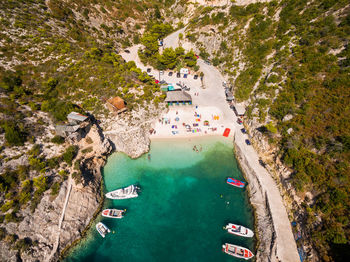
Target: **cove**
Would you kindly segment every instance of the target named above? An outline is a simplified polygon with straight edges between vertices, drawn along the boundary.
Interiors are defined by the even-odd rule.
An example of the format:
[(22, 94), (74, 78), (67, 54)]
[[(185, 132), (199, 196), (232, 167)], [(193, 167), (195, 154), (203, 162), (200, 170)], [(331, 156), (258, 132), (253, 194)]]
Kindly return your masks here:
[[(108, 161), (103, 171), (104, 177), (105, 193), (132, 184), (138, 184), (141, 188), (141, 192), (138, 198), (124, 200), (113, 200), (105, 199), (104, 208), (127, 209), (125, 217), (121, 219), (112, 219), (98, 216), (88, 233), (87, 237), (72, 249), (65, 261), (213, 261), (241, 261), (225, 254), (221, 250), (222, 244), (226, 242), (243, 246), (248, 248), (254, 252), (254, 239), (248, 239), (228, 234), (223, 228), (228, 222), (244, 225), (253, 229), (253, 218), (252, 211), (246, 191), (226, 184), (225, 178), (229, 176), (239, 179), (244, 180), (233, 154), (233, 147), (231, 139), (220, 137), (208, 138), (155, 140), (151, 142), (150, 159), (145, 155), (135, 160), (121, 153), (116, 153), (109, 157)], [(103, 239), (95, 229), (95, 224), (101, 220), (113, 231)], [(193, 151), (194, 144), (202, 151), (197, 152)]]

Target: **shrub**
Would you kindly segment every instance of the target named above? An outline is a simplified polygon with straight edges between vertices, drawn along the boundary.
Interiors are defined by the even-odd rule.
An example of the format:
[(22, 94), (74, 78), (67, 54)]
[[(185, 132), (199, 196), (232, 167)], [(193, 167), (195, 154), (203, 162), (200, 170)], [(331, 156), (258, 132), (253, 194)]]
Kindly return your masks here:
[(82, 177), (82, 175), (80, 171), (76, 171), (78, 172), (74, 172), (72, 175), (73, 180), (74, 179), (76, 184), (77, 184), (81, 183)]
[(81, 152), (84, 154), (88, 153), (93, 151), (93, 148), (92, 147), (88, 147), (83, 150)]
[(40, 152), (41, 154), (41, 149), (39, 144), (34, 144), (32, 148), (30, 148), (32, 149), (28, 151), (28, 155), (32, 155), (30, 156), (35, 157), (39, 156)]
[(38, 171), (38, 172), (42, 170), (46, 167), (46, 163), (44, 162), (39, 158), (37, 158), (32, 156), (30, 157), (29, 158), (29, 164), (32, 170), (34, 170)]
[(66, 141), (65, 140), (62, 136), (56, 135), (51, 139), (52, 144), (53, 143), (58, 144), (62, 144)]
[(6, 121), (3, 126), (2, 126), (5, 132), (5, 138), (7, 142), (10, 146), (19, 146), (23, 145), (26, 140), (26, 136), (24, 132), (22, 132), (14, 122)]
[(68, 173), (64, 170), (60, 170), (59, 173), (60, 177), (64, 180), (66, 180), (68, 177)]
[(78, 151), (78, 148), (79, 147), (71, 145), (73, 146), (68, 147), (65, 152), (64, 152), (62, 156), (64, 161), (68, 164), (71, 165), (72, 165), (72, 161), (75, 157)]
[(59, 192), (60, 188), (60, 184), (59, 182), (55, 182), (51, 187), (51, 195), (56, 196)]
[(19, 179), (22, 181), (28, 177), (29, 169), (29, 167), (24, 165), (21, 165), (17, 167), (17, 171)]
[(23, 192), (20, 192), (18, 199), (18, 200), (21, 205), (25, 205), (26, 203), (30, 201), (31, 197), (31, 194), (27, 192), (21, 191)]
[(277, 128), (270, 122), (265, 125), (265, 126), (268, 131), (274, 134), (277, 133)]
[(2, 205), (1, 210), (3, 213), (7, 212), (9, 210), (13, 207), (14, 203), (14, 201), (12, 200), (8, 200), (10, 201), (6, 201), (5, 204)]
[(16, 241), (15, 246), (14, 248), (22, 253), (23, 252), (27, 251), (32, 245), (32, 242), (30, 238), (23, 238), (25, 239), (20, 239)]
[(34, 178), (33, 179), (33, 184), (36, 189), (37, 189), (35, 193), (37, 194), (41, 194), (48, 189), (48, 184), (47, 177), (45, 177), (42, 175), (39, 176)]

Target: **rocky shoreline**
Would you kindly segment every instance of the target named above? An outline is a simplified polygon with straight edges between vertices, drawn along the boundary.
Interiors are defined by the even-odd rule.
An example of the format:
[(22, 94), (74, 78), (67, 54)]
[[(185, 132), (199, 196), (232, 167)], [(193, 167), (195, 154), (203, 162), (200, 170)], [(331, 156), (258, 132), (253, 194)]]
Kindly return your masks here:
[[(111, 142), (103, 136), (102, 132), (96, 123), (91, 123), (85, 137), (74, 143), (80, 149), (76, 158), (79, 165), (73, 165), (68, 179), (63, 182), (56, 198), (53, 198), (48, 190), (44, 195), (41, 201), (32, 214), (29, 207), (22, 211), (23, 220), (19, 224), (12, 222), (6, 224), (6, 231), (10, 234), (16, 234), (19, 239), (30, 239), (31, 245), (28, 250), (21, 252), (11, 249), (10, 244), (2, 240), (0, 243), (0, 257), (5, 261), (57, 261), (61, 251), (78, 239), (94, 217), (94, 213), (99, 207), (102, 200), (101, 191), (101, 183), (102, 179), (101, 170), (105, 163), (108, 155), (112, 152), (113, 148)], [(79, 182), (72, 179), (72, 175), (79, 168), (81, 172), (81, 178)], [(88, 153), (80, 153), (89, 147)]]
[(248, 182), (248, 190), (249, 198), (250, 202), (253, 207), (254, 211), (255, 223), (255, 229), (257, 241), (256, 248), (257, 246), (256, 261), (277, 261), (274, 257), (276, 246), (275, 240), (276, 236), (276, 233), (274, 229), (273, 222), (267, 196), (259, 180), (259, 178), (255, 172), (251, 167), (239, 145), (234, 141), (234, 153), (238, 163), (245, 177)]

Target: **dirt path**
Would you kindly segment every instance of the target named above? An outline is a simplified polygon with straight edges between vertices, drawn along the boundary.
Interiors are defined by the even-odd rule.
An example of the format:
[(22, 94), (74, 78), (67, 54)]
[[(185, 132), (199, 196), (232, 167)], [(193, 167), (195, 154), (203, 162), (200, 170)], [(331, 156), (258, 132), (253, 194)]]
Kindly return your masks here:
[[(208, 107), (213, 106), (217, 108), (222, 112), (222, 116), (225, 121), (225, 126), (231, 127), (235, 134), (236, 143), (243, 149), (243, 152), (251, 168), (258, 174), (259, 178), (262, 182), (262, 190), (266, 192), (270, 207), (272, 217), (276, 234), (276, 244), (277, 252), (276, 256), (280, 261), (287, 262), (293, 262), (300, 261), (290, 222), (279, 191), (277, 185), (266, 169), (265, 169), (258, 163), (259, 157), (257, 153), (251, 145), (246, 145), (245, 140), (249, 138), (239, 130), (244, 126), (237, 124), (237, 117), (231, 109), (226, 101), (223, 85), (224, 78), (216, 68), (210, 65), (205, 64), (203, 60), (198, 59), (198, 64), (201, 70), (204, 74), (204, 89), (196, 82), (189, 79), (179, 79), (191, 87), (191, 91), (189, 92), (192, 96), (193, 104), (203, 107)], [(129, 54), (121, 54), (126, 61), (134, 60), (137, 66), (144, 70), (147, 68), (138, 60), (137, 51), (138, 47), (132, 47)], [(177, 47), (179, 33), (184, 33), (184, 28), (175, 32), (164, 39), (165, 47)], [(173, 77), (162, 77), (167, 81), (175, 82), (180, 80)], [(154, 70), (151, 72), (157, 77), (158, 71)], [(195, 92), (199, 92), (199, 96), (193, 96)]]

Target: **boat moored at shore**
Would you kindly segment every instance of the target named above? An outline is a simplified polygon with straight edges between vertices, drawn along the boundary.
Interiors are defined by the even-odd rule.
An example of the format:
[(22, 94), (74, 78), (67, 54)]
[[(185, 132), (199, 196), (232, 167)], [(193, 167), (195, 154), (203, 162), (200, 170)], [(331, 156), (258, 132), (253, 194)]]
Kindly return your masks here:
[(96, 224), (96, 228), (100, 235), (104, 238), (106, 234), (110, 233), (110, 229), (104, 224), (101, 222), (100, 222)]
[(253, 254), (249, 249), (239, 246), (227, 243), (225, 243), (222, 247), (224, 252), (229, 255), (247, 260), (251, 259), (254, 255)]
[(228, 233), (244, 237), (253, 237), (254, 235), (253, 231), (250, 229), (243, 226), (230, 223), (228, 224), (227, 224), (225, 228), (228, 232)]
[(227, 183), (233, 186), (239, 187), (240, 188), (244, 188), (245, 184), (245, 182), (240, 181), (230, 177), (227, 178)]
[(105, 194), (106, 197), (112, 199), (126, 199), (138, 197), (138, 193), (139, 187), (138, 187), (135, 185), (130, 185), (130, 186), (112, 191)]
[(122, 218), (124, 216), (124, 212), (127, 210), (110, 209), (106, 209), (102, 211), (102, 216), (112, 218)]

